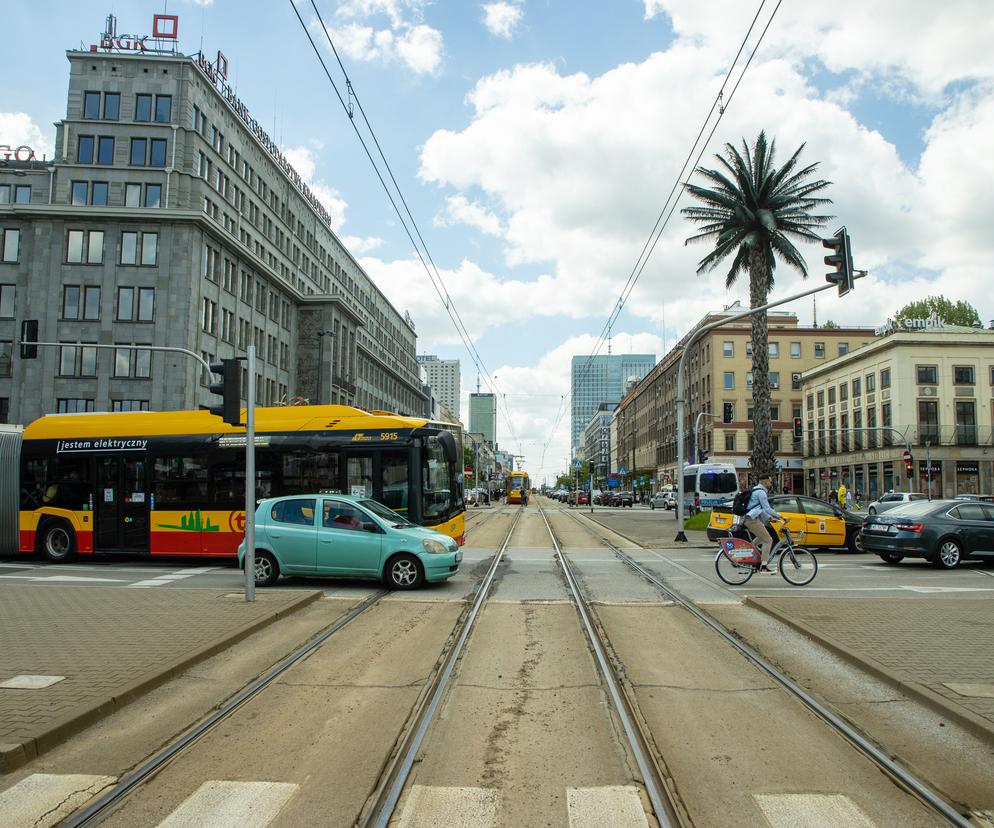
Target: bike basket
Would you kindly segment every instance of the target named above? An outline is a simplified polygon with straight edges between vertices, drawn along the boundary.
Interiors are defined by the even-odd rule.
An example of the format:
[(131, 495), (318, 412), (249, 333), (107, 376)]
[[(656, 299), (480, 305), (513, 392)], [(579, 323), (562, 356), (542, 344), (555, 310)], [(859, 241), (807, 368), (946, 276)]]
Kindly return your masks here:
[(720, 541), (720, 545), (724, 552), (733, 562), (741, 564), (760, 564), (761, 560), (761, 556), (759, 550), (754, 546), (748, 542), (737, 538), (728, 538)]

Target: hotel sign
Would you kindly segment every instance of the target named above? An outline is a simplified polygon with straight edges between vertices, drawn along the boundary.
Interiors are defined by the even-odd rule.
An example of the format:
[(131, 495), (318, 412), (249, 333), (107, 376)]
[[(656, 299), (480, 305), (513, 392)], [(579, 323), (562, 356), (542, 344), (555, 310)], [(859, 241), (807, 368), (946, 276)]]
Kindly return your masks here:
[(875, 329), (875, 335), (881, 336), (896, 332), (917, 330), (936, 329), (945, 327), (945, 323), (936, 312), (929, 317), (924, 319), (920, 318), (912, 318), (888, 319), (884, 325)]

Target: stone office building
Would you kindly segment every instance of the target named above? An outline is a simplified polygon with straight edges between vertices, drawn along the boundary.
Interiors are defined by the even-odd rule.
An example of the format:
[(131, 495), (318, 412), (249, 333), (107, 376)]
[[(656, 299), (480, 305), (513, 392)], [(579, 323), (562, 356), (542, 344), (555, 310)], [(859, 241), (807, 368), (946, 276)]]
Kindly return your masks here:
[[(45, 413), (66, 412), (190, 409), (218, 402), (207, 390), (208, 379), (195, 361), (178, 353), (86, 347), (90, 345), (153, 345), (185, 348), (210, 360), (241, 355), (254, 343), (257, 352), (256, 399), (259, 406), (303, 401), (346, 404), (416, 415), (427, 414), (428, 401), (419, 380), (414, 324), (391, 305), (332, 231), (328, 213), (226, 84), (219, 65), (169, 52), (121, 53), (95, 50), (67, 52), (70, 72), (66, 117), (57, 124), (55, 158), (49, 161), (10, 158), (0, 161), (0, 420), (25, 423)], [(23, 320), (38, 320), (40, 341), (66, 344), (39, 348), (37, 360), (19, 360), (14, 347)]]

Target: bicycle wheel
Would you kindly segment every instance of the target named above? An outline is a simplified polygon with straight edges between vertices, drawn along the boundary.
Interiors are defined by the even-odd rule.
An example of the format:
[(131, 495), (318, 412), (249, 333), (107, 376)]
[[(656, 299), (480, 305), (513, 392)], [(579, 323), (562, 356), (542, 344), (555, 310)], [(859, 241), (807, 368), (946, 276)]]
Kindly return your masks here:
[(740, 585), (746, 583), (752, 576), (755, 570), (751, 564), (741, 564), (734, 561), (721, 549), (715, 559), (715, 567), (718, 577), (727, 584), (732, 585)]
[(811, 582), (817, 574), (818, 565), (815, 555), (807, 549), (795, 547), (782, 550), (778, 563), (778, 568), (781, 575), (787, 582), (793, 585), (802, 586)]

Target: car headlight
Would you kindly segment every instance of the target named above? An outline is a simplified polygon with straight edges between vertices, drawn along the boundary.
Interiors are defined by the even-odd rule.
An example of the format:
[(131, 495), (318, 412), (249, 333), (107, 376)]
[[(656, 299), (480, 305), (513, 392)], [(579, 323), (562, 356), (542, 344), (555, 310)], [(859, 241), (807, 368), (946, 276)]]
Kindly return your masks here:
[(422, 539), (422, 546), (426, 552), (436, 554), (444, 554), (449, 552), (448, 546), (441, 541), (429, 538)]

